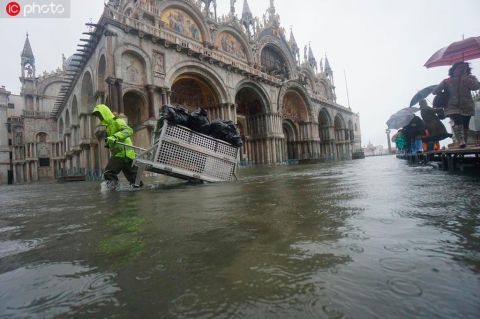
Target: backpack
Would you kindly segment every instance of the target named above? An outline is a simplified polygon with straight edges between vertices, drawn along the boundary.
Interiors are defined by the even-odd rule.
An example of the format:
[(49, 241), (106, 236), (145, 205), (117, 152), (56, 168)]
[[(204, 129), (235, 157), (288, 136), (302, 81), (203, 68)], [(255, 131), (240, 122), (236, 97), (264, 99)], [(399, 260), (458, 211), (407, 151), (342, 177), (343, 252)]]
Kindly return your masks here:
[(448, 90), (449, 89), (445, 88), (434, 97), (432, 104), (436, 111), (438, 118), (441, 120), (445, 119), (445, 113), (444, 108), (447, 107), (449, 100), (450, 95)]
[(433, 100), (433, 102), (432, 104), (434, 108), (445, 108), (448, 104), (450, 94), (446, 88), (445, 88), (437, 94)]

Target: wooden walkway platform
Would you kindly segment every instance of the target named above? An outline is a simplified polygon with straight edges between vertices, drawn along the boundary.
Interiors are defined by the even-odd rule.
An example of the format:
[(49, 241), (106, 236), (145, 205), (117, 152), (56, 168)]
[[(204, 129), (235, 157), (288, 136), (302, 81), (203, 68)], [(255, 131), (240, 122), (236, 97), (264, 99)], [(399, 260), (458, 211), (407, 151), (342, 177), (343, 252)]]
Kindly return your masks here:
[(461, 148), (451, 148), (443, 150), (412, 154), (397, 154), (397, 158), (406, 160), (411, 164), (426, 164), (430, 162), (437, 163), (439, 168), (446, 171), (475, 171), (480, 173), (480, 146), (471, 146), (473, 147)]
[(86, 181), (86, 176), (84, 175), (76, 175), (74, 176), (62, 176), (57, 178), (57, 181), (60, 182), (71, 182)]

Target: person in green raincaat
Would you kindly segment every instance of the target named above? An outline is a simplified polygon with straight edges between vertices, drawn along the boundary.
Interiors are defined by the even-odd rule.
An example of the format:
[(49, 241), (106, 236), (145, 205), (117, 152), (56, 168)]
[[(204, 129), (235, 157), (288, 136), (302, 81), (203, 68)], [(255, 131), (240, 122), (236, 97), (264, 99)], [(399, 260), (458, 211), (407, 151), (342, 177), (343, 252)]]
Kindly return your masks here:
[(115, 189), (118, 184), (118, 179), (117, 175), (122, 171), (132, 187), (140, 187), (144, 185), (141, 181), (139, 186), (135, 184), (137, 172), (137, 168), (131, 165), (136, 156), (134, 149), (116, 143), (119, 142), (129, 145), (133, 145), (130, 138), (134, 132), (127, 124), (124, 119), (116, 117), (109, 108), (109, 107), (103, 104), (99, 104), (94, 109), (92, 114), (97, 117), (106, 128), (107, 137), (105, 141), (106, 143), (106, 147), (110, 149), (111, 153), (111, 157), (105, 169), (104, 178), (107, 182), (108, 189)]

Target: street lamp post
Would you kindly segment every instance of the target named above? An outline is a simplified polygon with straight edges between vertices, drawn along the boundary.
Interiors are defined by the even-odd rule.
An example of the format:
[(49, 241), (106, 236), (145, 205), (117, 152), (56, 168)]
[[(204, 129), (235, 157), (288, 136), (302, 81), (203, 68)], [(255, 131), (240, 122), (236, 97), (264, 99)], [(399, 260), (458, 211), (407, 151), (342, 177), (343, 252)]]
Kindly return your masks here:
[(385, 132), (386, 132), (387, 135), (388, 149), (389, 154), (391, 154), (392, 150), (391, 149), (391, 142), (390, 133), (391, 133), (390, 129), (387, 128)]

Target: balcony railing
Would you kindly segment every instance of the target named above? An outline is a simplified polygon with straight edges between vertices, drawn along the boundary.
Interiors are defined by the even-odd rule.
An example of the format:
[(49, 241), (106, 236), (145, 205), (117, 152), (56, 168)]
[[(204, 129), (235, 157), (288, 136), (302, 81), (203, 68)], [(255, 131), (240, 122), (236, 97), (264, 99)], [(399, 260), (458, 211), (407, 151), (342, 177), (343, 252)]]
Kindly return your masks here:
[(23, 110), (23, 116), (26, 118), (47, 118), (51, 117), (50, 112), (37, 111), (27, 110)]

